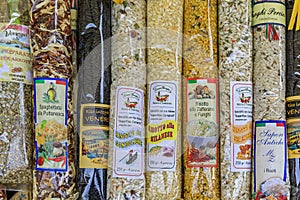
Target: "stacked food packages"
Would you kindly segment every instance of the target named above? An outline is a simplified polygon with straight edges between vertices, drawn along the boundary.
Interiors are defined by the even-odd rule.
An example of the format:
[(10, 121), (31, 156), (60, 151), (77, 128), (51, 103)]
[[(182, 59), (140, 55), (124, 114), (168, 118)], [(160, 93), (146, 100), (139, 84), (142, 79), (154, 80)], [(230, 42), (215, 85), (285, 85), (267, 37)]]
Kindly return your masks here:
[(1, 0), (0, 5), (0, 194), (0, 199), (130, 200), (139, 199), (159, 200), (200, 199), (208, 200), (267, 199), (299, 199), (300, 151), (299, 82), (300, 78), (299, 59), (300, 0), (99, 0)]

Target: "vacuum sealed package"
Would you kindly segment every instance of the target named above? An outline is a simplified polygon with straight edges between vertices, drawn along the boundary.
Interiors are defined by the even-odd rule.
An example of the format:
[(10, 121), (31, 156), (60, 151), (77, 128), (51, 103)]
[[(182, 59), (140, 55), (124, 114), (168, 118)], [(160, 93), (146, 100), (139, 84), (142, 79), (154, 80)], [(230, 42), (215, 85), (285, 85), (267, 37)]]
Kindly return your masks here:
[(35, 149), (35, 165), (33, 187), (33, 199), (48, 199), (52, 198), (67, 199), (76, 199), (78, 195), (76, 184), (76, 170), (75, 166), (76, 160), (75, 147), (76, 143), (74, 130), (73, 107), (72, 103), (73, 95), (72, 91), (73, 85), (72, 43), (71, 14), (71, 1), (56, 0), (52, 1), (41, 1), (31, 0), (30, 22), (31, 28), (31, 40), (30, 44), (33, 55), (34, 94), (33, 98), (34, 104), (35, 139), (34, 143)]
[(182, 99), (181, 101), (182, 87), (181, 75), (182, 71), (182, 42), (183, 20), (183, 0), (167, 0), (163, 1), (157, 0), (148, 0), (147, 3), (147, 90), (147, 100), (148, 108), (147, 112), (146, 161), (146, 199), (153, 200), (167, 199), (171, 200), (176, 199), (180, 199), (182, 194), (182, 152), (181, 117)]
[(145, 105), (146, 77), (146, 36), (145, 32), (146, 22), (146, 0), (113, 0), (112, 5), (112, 38), (111, 42), (112, 54), (112, 75), (110, 113), (108, 172), (107, 199), (112, 200), (145, 199), (145, 185), (144, 164), (145, 157), (144, 153), (145, 145)]
[[(285, 28), (286, 18), (285, 14), (286, 8), (284, 0), (270, 1), (254, 0), (252, 15), (253, 35), (253, 48), (255, 53), (253, 56), (254, 63), (253, 64), (253, 113), (254, 129), (253, 148), (254, 158), (253, 169), (254, 173), (253, 192), (253, 198), (259, 199), (266, 198), (289, 199), (289, 183), (287, 153), (286, 122), (285, 96), (286, 88), (286, 69), (285, 32)], [(267, 8), (270, 12), (264, 12)]]
[(184, 167), (184, 199), (220, 199), (219, 160), (219, 107), (218, 76), (217, 53), (217, 0), (207, 1), (187, 0), (184, 5), (184, 23), (183, 30), (184, 36), (183, 67), (184, 83), (183, 101), (184, 99), (183, 114), (184, 124), (183, 129), (184, 143), (183, 147)]
[(77, 82), (79, 90), (77, 99), (78, 115), (77, 127), (79, 131), (79, 162), (78, 183), (80, 195), (80, 199), (85, 200), (106, 200), (108, 150), (109, 122), (110, 96), (111, 68), (111, 54), (110, 50), (111, 28), (111, 0), (80, 0), (78, 8), (78, 64)]
[(251, 152), (253, 132), (252, 127), (252, 108), (253, 104), (252, 77), (253, 68), (252, 49), (253, 36), (252, 31), (252, 0), (233, 0), (229, 1), (225, 0), (219, 0), (219, 57), (219, 74), (220, 96), (220, 150), (221, 182), (221, 193), (222, 199), (249, 199), (252, 197), (251, 190)]
[(299, 22), (300, 0), (288, 0), (286, 3), (287, 18), (286, 20), (288, 28), (286, 34), (286, 100), (286, 112), (287, 128), (288, 150), (289, 165), (290, 183), (290, 199), (300, 199), (300, 190), (299, 185), (300, 181), (299, 177), (300, 169), (300, 164), (299, 147), (300, 143), (299, 139), (300, 135), (299, 136), (300, 122), (298, 113), (298, 104), (300, 100), (300, 89), (299, 91), (300, 77), (299, 75), (300, 71), (300, 62), (299, 58), (300, 52), (300, 31)]
[(33, 158), (33, 137), (32, 133), (33, 129), (32, 116), (32, 76), (30, 44), (28, 0), (5, 0), (0, 3), (1, 7), (0, 16), (0, 92), (0, 104), (1, 108), (0, 115), (0, 183), (4, 185), (6, 189), (21, 189), (23, 186), (30, 187), (32, 182)]

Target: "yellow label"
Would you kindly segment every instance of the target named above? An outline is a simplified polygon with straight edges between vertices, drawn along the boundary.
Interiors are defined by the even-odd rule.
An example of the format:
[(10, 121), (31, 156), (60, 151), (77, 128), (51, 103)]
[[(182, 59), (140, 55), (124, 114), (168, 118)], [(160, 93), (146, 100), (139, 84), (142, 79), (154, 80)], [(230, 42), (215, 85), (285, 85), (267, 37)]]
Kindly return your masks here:
[(109, 114), (109, 105), (103, 104), (84, 104), (81, 106), (80, 119), (80, 151), (79, 164), (80, 168), (102, 168), (107, 169), (108, 149), (108, 138), (109, 132), (108, 134), (109, 128), (108, 124)]
[(71, 28), (72, 30), (76, 30), (77, 28), (77, 10), (75, 9), (71, 9)]
[(291, 159), (300, 158), (300, 118), (299, 120), (300, 113), (300, 96), (291, 96), (286, 98), (286, 108), (287, 128), (288, 149), (288, 155), (289, 159)]
[(177, 138), (177, 122), (173, 120), (167, 120), (159, 124), (148, 124), (147, 129), (147, 140), (148, 144), (159, 144), (163, 141), (168, 140), (174, 140), (174, 142)]
[(252, 25), (255, 26), (265, 24), (269, 24), (273, 23), (278, 24), (284, 26), (286, 25), (286, 8), (284, 4), (280, 2), (260, 2), (255, 4), (254, 4), (253, 8), (252, 19)]

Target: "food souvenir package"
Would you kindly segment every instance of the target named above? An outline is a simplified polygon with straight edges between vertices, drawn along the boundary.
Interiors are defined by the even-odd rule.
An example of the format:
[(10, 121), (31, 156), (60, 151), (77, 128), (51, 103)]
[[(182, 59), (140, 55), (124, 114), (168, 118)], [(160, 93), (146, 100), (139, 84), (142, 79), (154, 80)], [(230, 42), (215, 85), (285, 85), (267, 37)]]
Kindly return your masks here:
[(145, 199), (145, 188), (144, 163), (145, 157), (144, 153), (145, 145), (145, 104), (144, 99), (146, 88), (146, 36), (145, 32), (146, 22), (146, 0), (113, 0), (112, 7), (112, 38), (111, 42), (112, 54), (112, 75), (110, 116), (109, 149), (108, 172), (107, 199), (112, 200), (141, 199)]
[(219, 101), (217, 51), (217, 0), (211, 0), (202, 1), (192, 0), (186, 0), (184, 6), (184, 21), (183, 31), (184, 35), (183, 52), (183, 89), (184, 102), (183, 111), (183, 131), (184, 143), (183, 147), (184, 167), (184, 199), (220, 199), (220, 192), (219, 145)]

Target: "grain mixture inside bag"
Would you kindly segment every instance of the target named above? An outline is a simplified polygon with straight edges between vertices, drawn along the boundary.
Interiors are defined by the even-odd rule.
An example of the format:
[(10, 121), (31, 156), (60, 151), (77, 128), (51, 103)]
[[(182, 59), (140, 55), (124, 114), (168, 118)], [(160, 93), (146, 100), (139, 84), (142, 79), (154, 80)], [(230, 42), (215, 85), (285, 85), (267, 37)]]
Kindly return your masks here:
[[(254, 154), (254, 179), (253, 188), (254, 198), (266, 197), (270, 198), (275, 196), (279, 198), (289, 198), (287, 162), (287, 157), (285, 111), (285, 85), (286, 81), (285, 74), (286, 65), (285, 60), (285, 1), (267, 1), (255, 0), (253, 7), (253, 40), (254, 49), (253, 84), (253, 93), (254, 97), (253, 118), (255, 122), (254, 129), (255, 129), (253, 142), (254, 146), (253, 150)], [(263, 12), (266, 8), (270, 12)], [(265, 155), (260, 152), (267, 152)]]
[(219, 151), (218, 153), (219, 144), (218, 92), (217, 45), (217, 1), (213, 0), (203, 1), (187, 0), (184, 7), (184, 49), (183, 56), (184, 60), (183, 64), (184, 84), (184, 98), (185, 106), (183, 107), (184, 119), (184, 186), (184, 199), (220, 199), (219, 176)]
[(110, 119), (109, 150), (108, 175), (107, 198), (111, 200), (141, 199), (145, 199), (144, 155), (144, 150), (145, 146), (144, 141), (145, 136), (144, 119), (145, 109), (144, 102), (144, 98), (146, 87), (146, 70), (145, 49), (146, 37), (145, 33), (146, 19), (146, 0), (123, 0), (121, 1), (113, 0), (112, 9), (112, 75), (111, 96)]
[(78, 176), (81, 199), (93, 199), (102, 200), (106, 199), (108, 146), (109, 114), (110, 90), (110, 84), (111, 80), (110, 71), (111, 55), (110, 50), (111, 24), (110, 26), (111, 14), (111, 0), (101, 0), (95, 1), (81, 0), (79, 3), (78, 28), (79, 34), (78, 67), (79, 69), (77, 77), (79, 86), (78, 97), (78, 111), (80, 112), (78, 121), (79, 131), (79, 172)]
[(31, 100), (32, 94), (32, 80), (31, 57), (29, 43), (29, 25), (28, 0), (6, 0), (1, 2), (0, 21), (0, 69), (1, 73), (0, 80), (0, 153), (0, 184), (12, 184), (6, 187), (11, 189), (26, 184), (30, 186), (32, 179), (32, 174), (33, 162), (32, 155), (33, 151), (32, 120), (32, 104)]
[(34, 172), (33, 195), (33, 199), (47, 199), (51, 198), (68, 199), (76, 199), (78, 195), (76, 189), (75, 180), (76, 176), (75, 161), (75, 139), (73, 122), (72, 97), (73, 79), (71, 25), (71, 2), (62, 0), (48, 1), (39, 1), (31, 0), (31, 7), (30, 19), (31, 27), (31, 47), (33, 55), (34, 89), (34, 110), (35, 132), (35, 150), (36, 164)]
[(181, 198), (182, 186), (182, 177), (181, 158), (182, 154), (181, 147), (182, 143), (181, 128), (181, 108), (182, 104), (181, 99), (182, 46), (182, 38), (183, 4), (183, 0), (167, 0), (163, 1), (157, 0), (147, 0), (147, 24), (148, 28), (147, 35), (147, 72), (148, 100), (147, 123), (146, 174), (146, 199), (156, 200), (163, 199), (177, 199)]
[(219, 9), (219, 57), (220, 109), (220, 143), (221, 177), (221, 193), (222, 199), (251, 199), (251, 179), (250, 175), (251, 165), (252, 125), (252, 103), (253, 99), (252, 92), (252, 72), (253, 68), (252, 53), (252, 32), (251, 21), (252, 9), (251, 0), (230, 1), (224, 0), (220, 0), (218, 5)]

